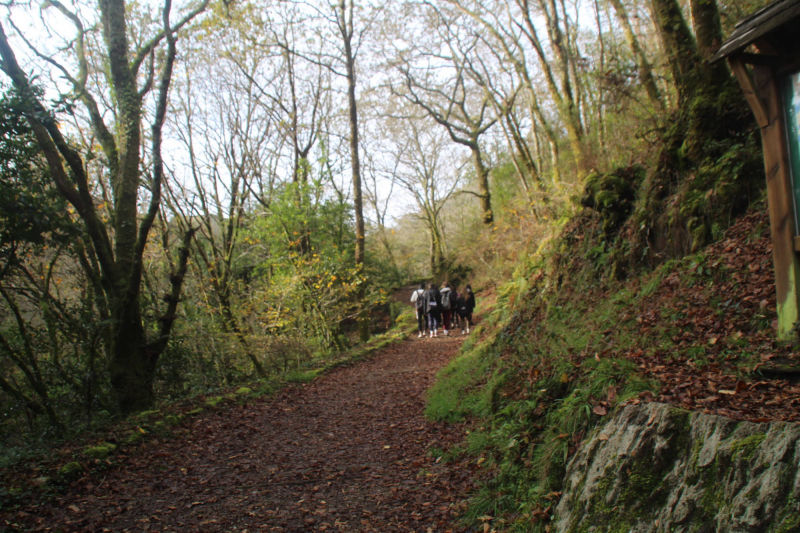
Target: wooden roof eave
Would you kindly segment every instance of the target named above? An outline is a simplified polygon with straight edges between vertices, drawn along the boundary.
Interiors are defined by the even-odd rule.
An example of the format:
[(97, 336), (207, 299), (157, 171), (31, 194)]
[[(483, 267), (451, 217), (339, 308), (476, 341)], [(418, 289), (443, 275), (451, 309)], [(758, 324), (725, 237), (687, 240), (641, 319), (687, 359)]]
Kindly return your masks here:
[(769, 5), (756, 12), (750, 17), (737, 24), (731, 35), (722, 45), (710, 61), (715, 61), (741, 53), (749, 46), (782, 26), (795, 19), (800, 19), (800, 0), (783, 0)]

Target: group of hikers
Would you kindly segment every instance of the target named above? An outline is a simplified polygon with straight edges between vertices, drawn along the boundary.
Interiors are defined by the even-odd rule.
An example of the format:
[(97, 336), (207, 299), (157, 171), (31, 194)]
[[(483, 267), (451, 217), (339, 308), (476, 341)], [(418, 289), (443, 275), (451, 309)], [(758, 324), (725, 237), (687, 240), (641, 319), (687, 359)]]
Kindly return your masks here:
[(415, 305), (418, 328), (418, 339), (427, 336), (432, 338), (438, 336), (438, 330), (440, 326), (445, 336), (460, 326), (462, 334), (469, 333), (472, 322), (472, 316), (475, 305), (475, 298), (471, 286), (467, 284), (463, 293), (459, 293), (449, 282), (445, 282), (440, 289), (433, 283), (428, 283), (427, 290), (424, 282), (411, 294), (411, 302)]

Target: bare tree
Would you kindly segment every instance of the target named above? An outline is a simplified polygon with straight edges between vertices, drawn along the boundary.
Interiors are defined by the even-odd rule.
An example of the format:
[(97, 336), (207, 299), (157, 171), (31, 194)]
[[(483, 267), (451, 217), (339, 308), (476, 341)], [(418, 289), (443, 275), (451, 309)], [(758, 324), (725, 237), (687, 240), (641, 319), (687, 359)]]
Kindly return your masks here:
[(392, 136), (396, 143), (391, 157), (398, 162), (393, 178), (411, 194), (419, 210), (419, 216), (428, 231), (429, 243), (429, 264), (433, 277), (441, 275), (446, 267), (447, 248), (442, 217), (442, 212), (449, 199), (453, 196), (461, 185), (462, 169), (455, 159), (456, 155), (446, 147), (446, 138), (436, 130), (431, 131), (425, 121), (417, 117), (406, 119), (402, 125), (395, 125)]
[[(237, 283), (242, 273), (242, 233), (255, 195), (260, 202), (269, 203), (269, 197), (254, 192), (274, 189), (272, 184), (263, 187), (262, 181), (271, 179), (266, 163), (271, 157), (274, 118), (270, 108), (263, 105), (255, 80), (260, 74), (268, 79), (277, 77), (264, 69), (264, 63), (271, 62), (264, 50), (249, 46), (241, 34), (250, 34), (253, 28), (247, 21), (232, 21), (230, 12), (224, 28), (212, 25), (211, 35), (203, 35), (204, 50), (195, 54), (185, 71), (184, 88), (174, 108), (176, 134), (183, 144), (188, 157), (189, 187), (171, 187), (170, 206), (184, 228), (197, 224), (198, 234), (193, 251), (194, 262), (204, 267), (199, 274), (209, 288), (222, 331), (233, 336), (259, 376), (266, 376), (266, 370), (248, 341), (251, 332), (237, 310)], [(279, 55), (277, 64), (284, 67)]]
[[(482, 38), (491, 52), (502, 57), (504, 63), (508, 64), (519, 79), (518, 84), (521, 89), (532, 125), (534, 142), (538, 142), (538, 129), (542, 131), (546, 139), (550, 154), (550, 171), (553, 183), (561, 182), (559, 159), (560, 155), (558, 126), (554, 122), (553, 117), (549, 117), (543, 108), (543, 98), (536, 89), (545, 81), (537, 79), (535, 65), (528, 59), (531, 54), (536, 55), (537, 50), (532, 50), (520, 20), (509, 1), (489, 3), (466, 0), (448, 0), (453, 6), (480, 25), (486, 35)], [(574, 153), (574, 157), (578, 158), (582, 154)], [(506, 121), (508, 128), (514, 127)]]
[[(392, 164), (392, 168), (382, 169), (381, 164), (371, 157), (372, 152), (365, 150), (365, 197), (375, 215), (375, 222), (380, 242), (393, 269), (397, 272), (397, 263), (394, 252), (388, 236), (387, 218), (394, 188), (397, 181), (396, 177), (400, 160), (395, 158)], [(383, 182), (388, 184), (388, 190), (381, 191)]]
[[(431, 118), (446, 130), (452, 141), (470, 150), (478, 188), (477, 196), (481, 205), (483, 223), (492, 225), (494, 219), (489, 182), (489, 169), (479, 140), (499, 119), (494, 107), (492, 98), (476, 84), (473, 76), (476, 71), (470, 68), (468, 56), (481, 40), (473, 33), (463, 34), (450, 25), (450, 21), (434, 10), (436, 17), (435, 24), (441, 33), (441, 39), (449, 53), (441, 55), (435, 42), (429, 50), (416, 49), (417, 58), (401, 56), (395, 67), (401, 73), (403, 81), (402, 91), (398, 86), (392, 89), (394, 93), (423, 110)], [(440, 74), (443, 70), (447, 72), (446, 78)]]

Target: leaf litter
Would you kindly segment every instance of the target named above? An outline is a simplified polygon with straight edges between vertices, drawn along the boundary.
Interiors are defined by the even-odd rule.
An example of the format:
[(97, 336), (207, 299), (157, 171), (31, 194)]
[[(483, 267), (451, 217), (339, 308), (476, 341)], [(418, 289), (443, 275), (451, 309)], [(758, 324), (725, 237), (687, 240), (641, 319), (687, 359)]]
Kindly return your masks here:
[(636, 362), (642, 375), (660, 382), (660, 392), (654, 396), (647, 392), (633, 402), (654, 400), (690, 409), (752, 422), (800, 421), (800, 358), (796, 343), (781, 343), (776, 340), (775, 284), (771, 242), (766, 211), (762, 210), (743, 216), (727, 231), (724, 239), (705, 250), (705, 275), (696, 283), (689, 283), (676, 272), (668, 274), (637, 317), (640, 338), (657, 338), (659, 329), (669, 328), (675, 349), (669, 350), (641, 347), (623, 355)]
[(464, 461), (443, 461), (429, 450), (449, 448), (463, 440), (465, 426), (428, 421), (423, 415), (426, 390), (432, 385), (437, 371), (455, 354), (462, 340), (459, 336), (433, 339), (409, 339), (384, 349), (369, 360), (336, 369), (312, 383), (290, 386), (272, 397), (210, 411), (187, 420), (167, 438), (154, 438), (137, 446), (121, 450), (117, 459), (104, 470), (88, 472), (50, 500), (33, 501), (0, 520), (8, 528), (30, 531), (300, 531), (461, 531), (456, 519), (464, 509), (476, 467)]

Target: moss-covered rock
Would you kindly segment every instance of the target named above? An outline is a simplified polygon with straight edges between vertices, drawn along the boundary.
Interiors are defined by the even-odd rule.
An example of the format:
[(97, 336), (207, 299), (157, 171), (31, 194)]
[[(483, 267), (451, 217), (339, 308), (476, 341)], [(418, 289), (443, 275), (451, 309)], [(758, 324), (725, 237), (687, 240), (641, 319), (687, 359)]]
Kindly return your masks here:
[(83, 470), (82, 466), (79, 462), (75, 461), (71, 461), (63, 465), (58, 471), (59, 475), (66, 478), (70, 478), (74, 476), (78, 473)]
[(142, 441), (147, 432), (143, 430), (141, 432), (137, 429), (127, 434), (124, 440), (124, 444), (129, 445), (133, 445), (138, 443)]
[(607, 238), (611, 238), (632, 212), (636, 192), (645, 174), (643, 167), (636, 166), (618, 168), (606, 173), (592, 172), (586, 179), (584, 194), (581, 200), (581, 204), (597, 211), (603, 219), (603, 230)]
[(220, 396), (214, 396), (206, 399), (205, 404), (209, 407), (215, 408), (223, 402), (224, 402), (225, 398), (226, 397)]
[(113, 453), (117, 448), (115, 444), (107, 442), (102, 442), (96, 445), (87, 447), (84, 451), (86, 455), (94, 459), (103, 459), (107, 457)]
[(641, 532), (674, 531), (785, 531), (800, 520), (800, 425), (785, 423), (759, 424), (735, 421), (722, 417), (688, 412), (665, 405), (651, 403), (637, 406), (628, 405), (612, 417), (581, 445), (567, 467), (563, 496), (553, 517), (558, 531), (613, 531), (618, 529)]

